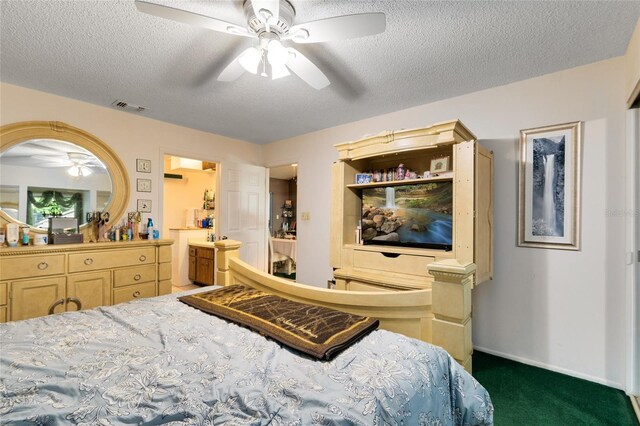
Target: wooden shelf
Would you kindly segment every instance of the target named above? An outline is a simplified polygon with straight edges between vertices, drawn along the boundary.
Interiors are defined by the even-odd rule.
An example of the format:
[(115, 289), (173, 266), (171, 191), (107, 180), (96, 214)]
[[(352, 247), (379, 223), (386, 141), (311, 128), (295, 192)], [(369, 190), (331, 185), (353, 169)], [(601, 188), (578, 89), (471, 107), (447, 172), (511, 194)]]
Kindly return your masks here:
[(454, 176), (447, 176), (445, 177), (434, 177), (426, 178), (390, 181), (374, 182), (363, 184), (347, 184), (346, 186), (349, 188), (370, 188), (377, 187), (398, 186), (416, 184), (433, 182), (452, 181)]

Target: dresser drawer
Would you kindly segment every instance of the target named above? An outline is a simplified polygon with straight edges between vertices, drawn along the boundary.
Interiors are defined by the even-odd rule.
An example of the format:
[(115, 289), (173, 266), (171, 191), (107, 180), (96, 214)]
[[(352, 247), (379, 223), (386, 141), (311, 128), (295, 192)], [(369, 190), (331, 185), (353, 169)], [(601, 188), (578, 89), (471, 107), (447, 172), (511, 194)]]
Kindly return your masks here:
[(83, 272), (111, 268), (116, 268), (126, 266), (131, 266), (156, 263), (155, 255), (156, 251), (155, 247), (147, 247), (149, 248), (123, 250), (101, 251), (69, 254), (69, 272)]
[(353, 254), (353, 264), (354, 268), (370, 270), (378, 270), (388, 272), (413, 275), (426, 277), (429, 276), (427, 269), (427, 265), (434, 262), (435, 258), (431, 256), (419, 256), (407, 254), (397, 254), (393, 253), (386, 257), (382, 252), (365, 251), (355, 250)]
[(20, 278), (29, 278), (60, 274), (64, 274), (65, 260), (65, 254), (53, 254), (51, 255), (44, 255), (22, 256), (13, 258), (11, 257), (4, 257), (0, 258), (0, 280), (6, 280)]
[(147, 283), (118, 288), (113, 290), (113, 303), (116, 304), (125, 302), (139, 298), (145, 298), (152, 297), (156, 296), (156, 282)]
[(155, 263), (150, 265), (114, 270), (114, 279), (113, 283), (114, 287), (118, 287), (142, 283), (151, 282), (155, 283), (156, 277), (156, 267)]

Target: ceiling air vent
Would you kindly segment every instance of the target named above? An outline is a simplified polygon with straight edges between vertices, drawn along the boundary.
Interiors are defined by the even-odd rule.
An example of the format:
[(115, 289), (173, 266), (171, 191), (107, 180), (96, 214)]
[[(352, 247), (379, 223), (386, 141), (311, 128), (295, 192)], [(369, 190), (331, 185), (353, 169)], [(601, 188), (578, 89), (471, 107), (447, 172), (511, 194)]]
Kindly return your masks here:
[(122, 101), (118, 100), (115, 100), (111, 105), (112, 107), (130, 112), (142, 112), (146, 110), (147, 108)]

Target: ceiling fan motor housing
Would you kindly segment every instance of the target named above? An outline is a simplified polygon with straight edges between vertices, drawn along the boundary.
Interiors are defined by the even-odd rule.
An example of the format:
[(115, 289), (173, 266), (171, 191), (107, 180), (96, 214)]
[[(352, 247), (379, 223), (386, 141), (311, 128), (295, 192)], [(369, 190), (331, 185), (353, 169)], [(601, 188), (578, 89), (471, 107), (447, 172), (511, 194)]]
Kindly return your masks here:
[[(280, 0), (279, 5), (279, 14), (277, 23), (270, 25), (270, 31), (276, 33), (281, 36), (287, 33), (293, 22), (295, 15), (295, 10), (291, 4), (285, 0)], [(265, 22), (256, 16), (251, 0), (246, 0), (243, 5), (245, 15), (249, 28), (259, 36), (267, 31)]]

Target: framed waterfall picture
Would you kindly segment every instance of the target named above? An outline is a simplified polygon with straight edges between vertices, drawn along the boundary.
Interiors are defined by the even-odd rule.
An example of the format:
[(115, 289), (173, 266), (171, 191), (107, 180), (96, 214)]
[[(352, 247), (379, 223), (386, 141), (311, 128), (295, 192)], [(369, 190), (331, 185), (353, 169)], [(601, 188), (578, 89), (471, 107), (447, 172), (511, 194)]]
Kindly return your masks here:
[(524, 130), (520, 132), (518, 246), (573, 250), (580, 250), (580, 176), (582, 133), (582, 122), (568, 123)]

